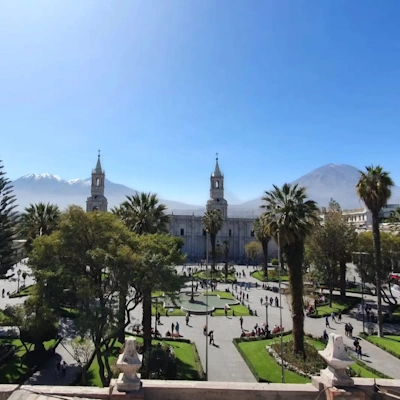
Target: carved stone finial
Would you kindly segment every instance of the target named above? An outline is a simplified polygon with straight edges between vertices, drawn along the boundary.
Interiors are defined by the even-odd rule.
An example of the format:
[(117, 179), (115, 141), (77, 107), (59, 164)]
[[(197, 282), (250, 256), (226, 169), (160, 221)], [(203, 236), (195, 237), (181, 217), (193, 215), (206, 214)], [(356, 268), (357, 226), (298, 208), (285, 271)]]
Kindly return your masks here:
[(346, 369), (354, 362), (347, 354), (343, 341), (343, 337), (341, 335), (330, 333), (328, 342), (326, 348), (323, 350), (319, 351), (319, 353), (328, 365), (326, 369), (322, 370), (320, 375), (323, 382), (326, 386), (331, 387), (354, 386), (354, 381), (346, 373)]
[(137, 353), (136, 346), (136, 338), (132, 337), (127, 337), (125, 340), (125, 344), (123, 353), (119, 355), (116, 366), (121, 372), (116, 382), (116, 387), (119, 392), (129, 392), (138, 391), (141, 387), (140, 374), (136, 374), (142, 365), (142, 356)]

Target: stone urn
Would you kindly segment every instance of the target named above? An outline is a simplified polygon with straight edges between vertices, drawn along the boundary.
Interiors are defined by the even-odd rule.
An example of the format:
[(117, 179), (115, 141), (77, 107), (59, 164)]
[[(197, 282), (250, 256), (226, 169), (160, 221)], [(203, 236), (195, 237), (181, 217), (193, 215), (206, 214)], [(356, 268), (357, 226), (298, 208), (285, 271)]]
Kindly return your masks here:
[(330, 333), (328, 342), (326, 348), (318, 352), (327, 364), (327, 368), (321, 371), (320, 375), (324, 384), (329, 387), (333, 387), (354, 386), (354, 380), (346, 374), (346, 369), (355, 362), (348, 356), (343, 342), (343, 338), (341, 335)]
[(139, 390), (141, 386), (140, 374), (136, 374), (142, 365), (142, 356), (137, 353), (136, 346), (136, 338), (132, 337), (127, 337), (125, 340), (125, 344), (123, 353), (119, 355), (116, 366), (121, 372), (116, 382), (116, 387), (119, 392), (130, 392)]

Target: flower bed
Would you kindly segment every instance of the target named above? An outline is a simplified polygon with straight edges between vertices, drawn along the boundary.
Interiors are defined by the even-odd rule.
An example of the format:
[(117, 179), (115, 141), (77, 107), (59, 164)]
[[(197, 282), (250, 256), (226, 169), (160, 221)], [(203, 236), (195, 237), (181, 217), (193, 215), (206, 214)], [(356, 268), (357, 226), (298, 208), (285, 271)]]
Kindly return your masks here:
[[(283, 362), (286, 369), (294, 372), (302, 376), (310, 378), (315, 375), (319, 375), (321, 369), (326, 368), (326, 363), (319, 354), (316, 348), (307, 342), (304, 343), (307, 359), (293, 353), (293, 342), (291, 341), (283, 343)], [(270, 346), (266, 346), (266, 349), (280, 366), (282, 362), (280, 355), (280, 342), (273, 342)]]

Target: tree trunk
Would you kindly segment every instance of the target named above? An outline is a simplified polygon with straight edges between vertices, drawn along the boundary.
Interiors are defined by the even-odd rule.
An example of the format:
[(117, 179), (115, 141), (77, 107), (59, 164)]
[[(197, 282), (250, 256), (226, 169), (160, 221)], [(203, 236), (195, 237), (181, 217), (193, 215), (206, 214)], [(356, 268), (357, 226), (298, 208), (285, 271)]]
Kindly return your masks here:
[(228, 278), (228, 263), (226, 260), (224, 268), (225, 279), (225, 282), (227, 282)]
[(332, 301), (333, 291), (334, 289), (330, 283), (329, 288), (329, 307), (333, 308), (332, 307)]
[(286, 270), (284, 263), (283, 252), (283, 248), (281, 247), (279, 254), (279, 265), (282, 269)]
[(340, 297), (342, 301), (345, 301), (346, 295), (346, 262), (343, 258), (343, 260), (340, 260), (339, 267), (340, 265), (340, 276), (339, 280), (340, 290)]
[(215, 270), (216, 251), (216, 235), (214, 234), (210, 234), (211, 247), (212, 263), (212, 269)]
[(108, 385), (107, 379), (105, 376), (105, 372), (104, 363), (102, 357), (100, 346), (100, 344), (97, 344), (96, 348), (95, 346), (95, 352), (97, 360), (99, 367), (99, 374), (103, 387), (107, 387)]
[(375, 270), (376, 278), (376, 285), (377, 303), (378, 335), (379, 337), (383, 337), (382, 316), (382, 305), (381, 282), (381, 271), (382, 267), (381, 254), (381, 245), (379, 225), (379, 212), (375, 210), (372, 214), (372, 227), (373, 233), (374, 251), (374, 257), (376, 272)]
[(34, 342), (35, 347), (34, 348), (34, 353), (38, 353), (36, 354), (42, 353), (42, 354), (46, 352), (43, 342), (38, 340)]
[(151, 333), (152, 315), (152, 311), (151, 290), (144, 290), (143, 299), (143, 349), (144, 353), (148, 352), (151, 347), (152, 338)]
[(264, 280), (268, 280), (268, 245), (269, 241), (264, 240), (261, 242), (263, 254), (263, 270)]
[(126, 296), (127, 298), (126, 291), (122, 287), (119, 293), (119, 299), (118, 320), (118, 340), (120, 343), (124, 343), (125, 337), (125, 325), (126, 327), (125, 320), (126, 322), (125, 314), (126, 306), (125, 308), (126, 302)]
[(305, 356), (304, 341), (304, 320), (303, 297), (303, 276), (302, 272), (303, 252), (303, 243), (283, 247), (288, 264), (290, 289), (291, 293), (291, 302), (292, 320), (293, 326), (292, 330), (293, 344), (293, 349), (295, 354), (301, 354)]

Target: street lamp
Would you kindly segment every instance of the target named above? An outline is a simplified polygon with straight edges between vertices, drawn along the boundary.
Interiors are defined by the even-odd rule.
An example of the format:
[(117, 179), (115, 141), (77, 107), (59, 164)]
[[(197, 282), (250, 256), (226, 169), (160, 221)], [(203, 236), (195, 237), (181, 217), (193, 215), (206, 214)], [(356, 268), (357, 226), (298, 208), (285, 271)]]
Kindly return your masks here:
[[(206, 356), (205, 377), (206, 382), (208, 379), (208, 348), (209, 344), (208, 337), (208, 283), (206, 278), (206, 328), (205, 333), (206, 333), (205, 337), (206, 343)], [(207, 230), (205, 230), (206, 236), (206, 258), (205, 275), (207, 279), (207, 272), (209, 260), (208, 251), (208, 239)]]
[(17, 292), (19, 293), (20, 284), (20, 280), (21, 270), (19, 270), (17, 271), (18, 281)]
[(158, 297), (156, 297), (156, 305), (155, 322), (155, 328), (154, 337), (157, 338), (157, 328), (158, 312)]
[(282, 267), (281, 262), (281, 258), (280, 237), (280, 232), (278, 227), (277, 233), (277, 237), (278, 257), (279, 262), (278, 260), (279, 267), (278, 269), (279, 273), (278, 277), (279, 281), (279, 294), (280, 316), (280, 344), (281, 372), (281, 381), (283, 384), (285, 380), (284, 373), (284, 366), (283, 353), (283, 349), (282, 322), (282, 307), (281, 286), (281, 271)]
[(352, 254), (356, 256), (359, 260), (360, 266), (359, 273), (360, 271), (361, 283), (361, 293), (362, 297), (361, 301), (362, 321), (363, 329), (363, 333), (365, 333), (365, 324), (364, 295), (364, 282), (363, 275), (364, 277), (363, 262), (363, 256), (367, 256), (370, 254), (366, 252), (352, 252)]
[(194, 293), (193, 276), (193, 271), (192, 268), (190, 273), (191, 275), (191, 297), (189, 301), (190, 303), (194, 303), (195, 302), (194, 297)]
[(268, 337), (269, 330), (268, 315), (268, 308), (269, 304), (266, 300), (263, 304), (265, 306), (266, 312), (266, 336)]

